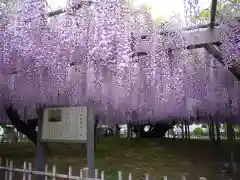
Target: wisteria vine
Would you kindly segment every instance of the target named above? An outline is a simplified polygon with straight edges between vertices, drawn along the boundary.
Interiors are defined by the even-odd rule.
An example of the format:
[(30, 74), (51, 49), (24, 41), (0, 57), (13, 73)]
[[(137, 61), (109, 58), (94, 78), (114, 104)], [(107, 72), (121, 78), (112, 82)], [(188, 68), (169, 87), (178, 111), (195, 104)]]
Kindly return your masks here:
[[(48, 106), (59, 104), (66, 105), (76, 105), (84, 103), (93, 106), (96, 112), (101, 118), (101, 122), (112, 123), (123, 123), (129, 120), (138, 121), (155, 121), (179, 119), (189, 119), (197, 116), (202, 120), (206, 120), (209, 115), (218, 115), (222, 121), (231, 114), (235, 121), (240, 114), (240, 85), (225, 68), (203, 49), (186, 50), (181, 33), (177, 31), (167, 36), (158, 34), (158, 29), (146, 13), (141, 14), (146, 21), (142, 21), (139, 28), (131, 20), (132, 9), (126, 10), (126, 5), (120, 0), (103, 0), (91, 6), (84, 6), (78, 11), (70, 11), (49, 20), (46, 14), (43, 0), (26, 0), (12, 19), (5, 23), (7, 17), (1, 14), (1, 19), (5, 19), (3, 24), (1, 20), (0, 36), (0, 76), (0, 101), (1, 108), (11, 103), (15, 106), (21, 116), (28, 119), (36, 116), (35, 110), (36, 104), (44, 104)], [(149, 50), (148, 55), (131, 57), (133, 53), (131, 33), (133, 27), (138, 28), (134, 31), (141, 33), (141, 27), (148, 31)], [(224, 33), (221, 41), (224, 49), (224, 58), (228, 59), (233, 54), (235, 59), (239, 57), (238, 27), (233, 27), (230, 35)], [(167, 52), (163, 45), (166, 41), (174, 42), (177, 48)], [(3, 110), (1, 110), (1, 122), (6, 121)], [(198, 13), (197, 4), (191, 4), (192, 8)], [(230, 26), (223, 23), (223, 29), (227, 30)], [(233, 105), (229, 108), (229, 99), (232, 99)]]

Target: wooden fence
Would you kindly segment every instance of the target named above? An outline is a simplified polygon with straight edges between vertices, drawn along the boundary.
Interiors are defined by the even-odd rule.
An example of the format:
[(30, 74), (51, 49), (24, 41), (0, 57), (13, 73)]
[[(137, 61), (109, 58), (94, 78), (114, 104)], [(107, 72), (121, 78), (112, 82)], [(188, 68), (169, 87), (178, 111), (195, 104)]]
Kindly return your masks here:
[[(0, 158), (0, 170), (3, 174), (4, 175), (0, 175), (1, 176), (1, 180), (20, 180), (21, 177), (21, 180), (33, 180), (33, 177), (38, 175), (39, 176), (44, 177), (44, 180), (60, 180), (58, 179), (65, 180), (104, 180), (108, 179), (115, 180), (123, 180), (123, 176), (121, 171), (118, 171), (116, 176), (112, 177), (109, 177), (105, 179), (105, 175), (104, 171), (100, 171), (97, 169), (95, 169), (95, 173), (94, 178), (88, 178), (87, 176), (88, 172), (88, 168), (80, 169), (79, 174), (78, 176), (73, 176), (72, 173), (72, 166), (69, 166), (68, 170), (68, 174), (60, 174), (56, 173), (56, 167), (57, 166), (53, 165), (51, 171), (46, 163), (44, 172), (38, 171), (32, 169), (32, 163), (23, 162), (23, 168), (14, 168), (13, 161), (8, 161), (7, 159), (5, 165), (2, 165), (2, 162)], [(129, 173), (127, 177), (128, 180), (133, 180), (132, 173)], [(150, 180), (149, 174), (145, 174), (144, 180)], [(187, 180), (186, 176), (182, 175), (179, 180)], [(170, 178), (169, 179), (166, 175), (159, 179), (165, 180), (169, 180)], [(207, 180), (207, 178), (203, 177), (199, 177), (198, 180)], [(19, 175), (15, 177), (15, 173), (20, 173), (20, 178)]]

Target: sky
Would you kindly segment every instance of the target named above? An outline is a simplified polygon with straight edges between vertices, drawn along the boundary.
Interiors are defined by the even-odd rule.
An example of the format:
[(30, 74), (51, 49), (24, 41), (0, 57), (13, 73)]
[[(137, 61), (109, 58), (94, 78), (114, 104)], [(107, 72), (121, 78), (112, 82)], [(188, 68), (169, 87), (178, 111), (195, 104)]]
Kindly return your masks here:
[[(169, 19), (172, 14), (179, 14), (183, 19), (184, 17), (184, 1), (186, 0), (134, 0), (134, 5), (136, 6), (140, 6), (146, 4), (152, 7), (151, 13), (153, 18), (160, 16), (165, 19)], [(58, 9), (60, 7), (64, 7), (66, 3), (67, 0), (47, 0), (49, 5), (50, 7), (51, 5), (51, 9), (54, 10)], [(211, 4), (211, 0), (198, 0), (200, 8), (203, 9), (209, 7)], [(195, 1), (193, 0), (187, 0), (190, 1)]]

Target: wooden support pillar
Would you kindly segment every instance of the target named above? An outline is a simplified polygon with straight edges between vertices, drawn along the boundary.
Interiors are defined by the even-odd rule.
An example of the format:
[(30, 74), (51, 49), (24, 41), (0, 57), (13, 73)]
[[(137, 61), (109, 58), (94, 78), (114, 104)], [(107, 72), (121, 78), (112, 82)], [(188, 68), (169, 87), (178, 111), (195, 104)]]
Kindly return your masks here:
[(187, 123), (186, 119), (184, 122), (186, 123), (184, 123), (185, 129), (185, 139), (187, 139), (188, 135)]
[[(9, 165), (8, 164), (8, 160), (4, 157), (0, 159), (0, 166), (4, 167), (8, 167)], [(0, 169), (0, 177), (3, 177), (0, 179), (4, 179), (9, 178), (7, 176), (8, 174), (6, 170), (4, 169)]]
[(229, 141), (230, 143), (233, 139), (233, 130), (232, 121), (229, 119), (227, 123), (227, 138)]
[(233, 125), (232, 129), (233, 127), (233, 140), (237, 140), (236, 139), (235, 129), (236, 125)]
[(116, 124), (115, 127), (115, 135), (116, 137), (120, 137), (120, 129), (118, 124)]
[(99, 117), (100, 116), (95, 116), (94, 119), (95, 120), (94, 125), (94, 151), (96, 151), (96, 144), (99, 139), (98, 129)]
[(220, 140), (220, 125), (218, 121), (215, 121), (216, 132), (217, 138), (215, 139)]
[(166, 138), (170, 138), (170, 130), (166, 131), (168, 132), (168, 137)]
[(215, 131), (213, 118), (210, 116), (211, 120), (211, 124), (212, 132), (212, 140), (215, 140)]
[(131, 139), (132, 138), (131, 133), (132, 135), (131, 130), (131, 123), (128, 123), (127, 126), (127, 139)]
[(229, 99), (229, 105), (230, 115), (227, 122), (227, 137), (228, 141), (229, 155), (229, 159), (230, 171), (230, 175), (232, 175), (236, 174), (237, 169), (236, 168), (234, 161), (234, 153), (233, 142), (233, 138), (234, 132), (233, 134), (234, 128), (233, 130), (232, 115), (232, 99)]
[(215, 127), (214, 129), (214, 123), (213, 119), (211, 115), (208, 116), (209, 124), (209, 139), (211, 140), (215, 140), (215, 129), (214, 131)]
[(209, 140), (212, 140), (212, 123), (208, 123), (209, 135)]
[(174, 126), (172, 129), (172, 139), (176, 139), (175, 133), (174, 130)]
[(133, 138), (133, 137), (132, 124), (130, 124), (130, 137)]
[(190, 139), (190, 127), (188, 126), (190, 126), (188, 122), (187, 127), (187, 139)]
[(181, 134), (183, 140), (184, 138), (184, 122), (181, 122)]
[(229, 158), (230, 170), (231, 170), (230, 174), (232, 174), (232, 175), (236, 173), (236, 167), (234, 161), (234, 157), (233, 142), (233, 133), (234, 129), (233, 131), (232, 121), (230, 118), (227, 123), (227, 138), (228, 142), (229, 154)]

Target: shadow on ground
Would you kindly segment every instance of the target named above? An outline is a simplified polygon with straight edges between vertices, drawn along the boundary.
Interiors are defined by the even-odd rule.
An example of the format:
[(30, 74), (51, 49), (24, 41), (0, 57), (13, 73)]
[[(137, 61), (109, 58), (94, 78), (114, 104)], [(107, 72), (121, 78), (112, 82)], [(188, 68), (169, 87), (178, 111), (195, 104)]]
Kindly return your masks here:
[[(167, 140), (134, 139), (130, 140), (114, 138), (101, 138), (97, 144), (95, 159), (95, 167), (105, 171), (106, 179), (112, 180), (117, 179), (117, 171), (121, 170), (126, 178), (128, 173), (132, 173), (134, 180), (139, 180), (144, 179), (145, 173), (149, 173), (151, 179), (160, 179), (164, 176), (169, 176), (171, 180), (180, 180), (182, 174), (187, 174), (189, 180), (194, 180), (201, 176), (205, 176), (209, 180), (228, 179), (225, 177), (220, 177), (219, 169), (222, 168), (224, 163), (228, 162), (229, 156), (227, 143), (226, 141), (214, 142), (202, 140)], [(54, 163), (57, 167), (57, 173), (67, 173), (69, 164), (73, 167), (73, 174), (78, 176), (80, 168), (86, 167), (86, 151), (83, 145), (79, 144), (65, 144), (49, 144), (51, 151), (46, 153), (45, 158), (45, 162), (51, 167)], [(9, 159), (14, 161), (14, 167), (22, 167), (23, 161), (32, 162), (34, 167), (34, 147), (28, 143), (22, 143), (13, 145), (5, 144), (6, 145), (0, 144), (0, 157)], [(240, 143), (234, 141), (233, 148), (236, 153), (235, 160), (237, 166), (240, 161), (240, 157), (237, 153), (240, 149)]]

